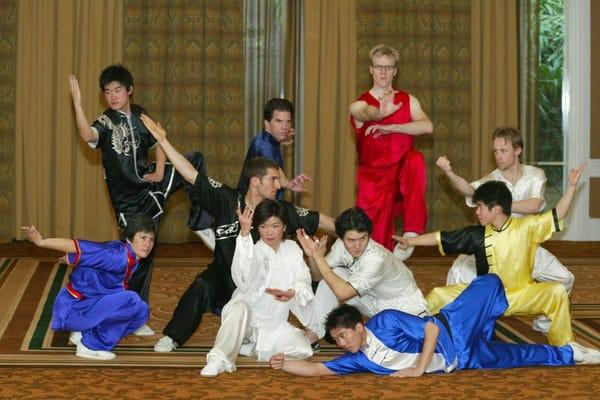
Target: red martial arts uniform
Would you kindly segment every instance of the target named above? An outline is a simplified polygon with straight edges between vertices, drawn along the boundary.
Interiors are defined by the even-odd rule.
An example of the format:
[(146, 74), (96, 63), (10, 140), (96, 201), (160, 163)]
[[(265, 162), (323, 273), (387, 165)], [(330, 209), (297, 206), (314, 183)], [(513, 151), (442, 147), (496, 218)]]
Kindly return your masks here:
[[(355, 131), (358, 156), (357, 185), (357, 196), (356, 205), (364, 210), (373, 222), (372, 238), (391, 250), (395, 247), (391, 237), (394, 233), (396, 217), (403, 217), (404, 232), (425, 233), (427, 218), (425, 195), (426, 175), (424, 158), (421, 152), (414, 149), (414, 139), (412, 135), (401, 133), (384, 134), (376, 138), (371, 135), (365, 136), (366, 129), (372, 125), (380, 125), (401, 124), (411, 122), (410, 101), (408, 92), (397, 91), (394, 100), (395, 105), (402, 102), (402, 107), (393, 114), (379, 121), (367, 121), (358, 129), (352, 116), (351, 123)], [(357, 99), (379, 108), (379, 101), (367, 91)]]

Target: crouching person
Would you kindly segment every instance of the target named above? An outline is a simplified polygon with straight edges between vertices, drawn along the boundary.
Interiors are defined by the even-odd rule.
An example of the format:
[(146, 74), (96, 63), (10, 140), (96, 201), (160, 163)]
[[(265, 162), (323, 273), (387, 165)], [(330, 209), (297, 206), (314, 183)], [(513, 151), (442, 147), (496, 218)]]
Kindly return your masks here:
[[(309, 268), (304, 261), (302, 251), (294, 241), (282, 239), (286, 229), (287, 216), (285, 207), (279, 202), (272, 200), (263, 200), (254, 210), (249, 206), (237, 211), (240, 227), (240, 233), (236, 240), (236, 247), (231, 269), (233, 280), (237, 287), (230, 300), (223, 309), (220, 328), (217, 334), (214, 346), (207, 356), (207, 364), (201, 371), (201, 376), (212, 377), (225, 371), (232, 372), (236, 369), (235, 364), (238, 354), (257, 357), (259, 361), (267, 361), (275, 353), (282, 353), (289, 358), (303, 359), (312, 356), (311, 346), (301, 330), (287, 323), (290, 310), (298, 315), (299, 308), (307, 305), (313, 298)], [(251, 235), (252, 224), (261, 239), (254, 245)]]
[(76, 239), (56, 238), (43, 238), (35, 226), (22, 227), (28, 239), (37, 246), (65, 252), (65, 262), (74, 266), (66, 286), (61, 289), (54, 302), (52, 314), (52, 329), (56, 331), (72, 331), (69, 341), (77, 346), (76, 356), (99, 360), (110, 360), (116, 357), (112, 350), (122, 338), (134, 332), (144, 325), (148, 318), (148, 306), (137, 293), (128, 289), (128, 281), (138, 266), (140, 260), (148, 256), (154, 246), (155, 225), (151, 218), (140, 213), (129, 220), (124, 232), (125, 242), (113, 241), (102, 243)]

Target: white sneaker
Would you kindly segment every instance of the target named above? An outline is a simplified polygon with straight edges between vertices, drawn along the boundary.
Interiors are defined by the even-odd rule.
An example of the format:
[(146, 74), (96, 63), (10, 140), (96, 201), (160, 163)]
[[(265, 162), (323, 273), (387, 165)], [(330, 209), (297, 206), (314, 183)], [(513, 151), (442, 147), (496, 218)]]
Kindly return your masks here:
[[(404, 261), (409, 258), (412, 254), (414, 250), (414, 246), (403, 249), (399, 247), (398, 243), (393, 250), (393, 254), (398, 260), (403, 261)], [(405, 232), (403, 235), (404, 238), (416, 237), (418, 234), (414, 232)]]
[(208, 249), (214, 252), (215, 247), (216, 243), (216, 239), (214, 231), (212, 228), (206, 228), (206, 229), (195, 231), (194, 231), (198, 237), (199, 236)]
[(69, 343), (75, 345), (75, 346), (79, 345), (80, 342), (81, 344), (82, 334), (80, 331), (72, 331), (69, 337)]
[(99, 350), (94, 350), (87, 348), (81, 341), (77, 346), (76, 356), (84, 358), (99, 360), (111, 360), (117, 357), (113, 352)]
[(140, 328), (133, 332), (134, 335), (139, 336), (152, 336), (156, 333), (146, 324), (145, 324), (140, 327)]
[(567, 344), (573, 349), (573, 354), (575, 363), (580, 364), (600, 364), (600, 351), (595, 349), (589, 348), (581, 345), (575, 342), (571, 342)]
[(532, 323), (532, 329), (535, 331), (540, 332), (544, 334), (548, 334), (552, 321), (551, 319), (544, 315), (541, 315), (534, 319)]
[(222, 360), (216, 359), (211, 359), (204, 368), (200, 371), (201, 376), (206, 377), (215, 377), (225, 371), (225, 364)]
[(173, 339), (168, 336), (164, 336), (155, 344), (154, 349), (155, 352), (170, 352), (174, 350), (177, 346), (177, 344)]

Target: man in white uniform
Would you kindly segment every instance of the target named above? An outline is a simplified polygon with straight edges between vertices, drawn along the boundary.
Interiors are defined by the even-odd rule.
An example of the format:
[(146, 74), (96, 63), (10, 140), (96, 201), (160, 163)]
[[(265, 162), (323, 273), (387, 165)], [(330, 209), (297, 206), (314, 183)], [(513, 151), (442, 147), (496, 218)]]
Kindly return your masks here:
[[(439, 157), (436, 163), (448, 177), (452, 185), (465, 196), (466, 203), (470, 207), (476, 206), (472, 201), (472, 195), (477, 188), (487, 181), (495, 180), (504, 182), (513, 196), (512, 213), (513, 218), (540, 212), (545, 206), (544, 196), (546, 177), (542, 169), (520, 163), (523, 150), (523, 142), (520, 132), (515, 127), (501, 127), (494, 130), (492, 146), (498, 168), (487, 175), (469, 184), (466, 180), (453, 172), (450, 162), (445, 156)], [(536, 253), (532, 277), (536, 281), (561, 283), (569, 294), (573, 288), (574, 276), (557, 258), (544, 248), (539, 247)], [(459, 283), (469, 284), (476, 276), (475, 256), (463, 254), (457, 257), (447, 275), (447, 286)], [(550, 325), (550, 320), (543, 315), (534, 320), (533, 329), (540, 332), (548, 332)]]
[[(288, 358), (302, 359), (310, 357), (313, 353), (310, 344), (302, 331), (288, 323), (289, 312), (307, 306), (313, 298), (309, 268), (304, 261), (302, 251), (294, 241), (283, 239), (286, 229), (287, 214), (284, 206), (276, 201), (267, 199), (259, 203), (255, 211), (247, 204), (242, 214), (241, 209), (237, 210), (240, 228), (231, 269), (232, 277), (237, 287), (230, 300), (223, 309), (220, 328), (217, 334), (214, 346), (207, 356), (207, 364), (201, 371), (201, 376), (212, 377), (225, 371), (232, 372), (236, 369), (235, 364), (238, 354), (257, 357), (259, 361), (266, 361), (275, 353), (284, 353)], [(254, 246), (251, 234), (252, 224), (259, 233), (260, 239)]]
[(341, 303), (346, 303), (357, 307), (363, 315), (371, 316), (385, 309), (394, 309), (418, 316), (429, 315), (427, 303), (415, 281), (412, 272), (387, 249), (369, 237), (373, 227), (371, 221), (361, 208), (352, 208), (343, 212), (335, 221), (336, 233), (339, 238), (333, 245), (329, 253), (325, 257), (327, 236), (314, 241), (302, 230), (298, 230), (298, 239), (308, 257), (313, 280), (320, 281), (312, 305), (303, 310), (303, 319), (307, 321), (306, 334), (315, 349), (319, 339), (325, 336), (325, 321), (327, 314)]

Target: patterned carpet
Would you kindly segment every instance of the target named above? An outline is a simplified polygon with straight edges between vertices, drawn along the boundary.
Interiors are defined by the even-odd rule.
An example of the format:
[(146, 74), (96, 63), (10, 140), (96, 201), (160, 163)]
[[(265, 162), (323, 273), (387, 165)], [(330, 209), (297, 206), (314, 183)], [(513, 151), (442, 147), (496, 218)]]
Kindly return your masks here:
[[(202, 325), (186, 345), (169, 354), (153, 353), (152, 347), (158, 338), (180, 295), (210, 258), (193, 254), (189, 257), (158, 257), (155, 262), (151, 302), (152, 310), (149, 324), (157, 333), (152, 337), (127, 337), (115, 349), (117, 359), (107, 362), (84, 360), (74, 356), (74, 346), (68, 344), (68, 335), (62, 332), (54, 333), (49, 329), (52, 300), (68, 276), (69, 267), (47, 256), (0, 258), (0, 365), (13, 367), (0, 369), (0, 398), (182, 398), (186, 397), (237, 398), (410, 398), (534, 398), (543, 395), (547, 398), (591, 398), (593, 393), (600, 393), (600, 366), (578, 366), (570, 368), (528, 368), (516, 370), (466, 371), (445, 375), (428, 376), (413, 380), (396, 380), (363, 374), (345, 378), (299, 378), (268, 369), (267, 365), (243, 356), (238, 361), (239, 371), (209, 381), (200, 378), (198, 372), (214, 339), (220, 320), (215, 316), (206, 313)], [(600, 259), (593, 257), (560, 258), (577, 277), (572, 300), (572, 315), (577, 341), (587, 346), (600, 348), (600, 293), (597, 282), (600, 278)], [(451, 259), (425, 256), (412, 258), (409, 264), (423, 292), (442, 284)], [(530, 318), (503, 318), (497, 326), (497, 338), (504, 341), (522, 343), (546, 342), (544, 336), (531, 330)], [(322, 350), (312, 360), (329, 359), (340, 353), (333, 346), (323, 343)], [(123, 380), (123, 375), (131, 377), (144, 385), (131, 385)]]

